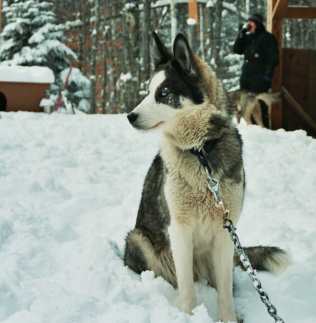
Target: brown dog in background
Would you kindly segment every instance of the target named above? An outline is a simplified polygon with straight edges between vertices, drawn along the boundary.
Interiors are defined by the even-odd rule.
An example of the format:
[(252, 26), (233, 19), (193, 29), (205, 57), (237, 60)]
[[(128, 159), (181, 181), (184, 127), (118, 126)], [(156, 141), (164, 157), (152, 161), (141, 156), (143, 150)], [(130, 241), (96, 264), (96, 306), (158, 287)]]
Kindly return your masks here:
[(256, 124), (259, 126), (264, 127), (264, 125), (260, 101), (262, 101), (266, 104), (268, 108), (268, 112), (269, 120), (268, 128), (271, 128), (271, 110), (272, 104), (280, 100), (280, 93), (272, 93), (266, 92), (258, 94), (248, 92), (241, 90), (230, 92), (229, 91), (229, 95), (235, 107), (236, 115), (239, 124), (242, 117), (245, 120), (247, 124)]

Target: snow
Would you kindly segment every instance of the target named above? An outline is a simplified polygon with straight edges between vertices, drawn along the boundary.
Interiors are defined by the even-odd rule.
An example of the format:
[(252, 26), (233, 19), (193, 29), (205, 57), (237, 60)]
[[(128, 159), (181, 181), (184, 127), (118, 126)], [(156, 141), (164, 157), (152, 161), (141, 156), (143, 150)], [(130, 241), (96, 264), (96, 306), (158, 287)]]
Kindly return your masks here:
[(46, 67), (34, 66), (10, 66), (0, 65), (0, 82), (29, 83), (40, 83), (49, 84), (54, 83), (55, 79), (52, 70)]
[(120, 74), (120, 79), (122, 82), (126, 82), (132, 79), (132, 74), (129, 72), (125, 74), (123, 73)]
[(216, 3), (216, 0), (208, 0), (206, 6), (206, 7), (210, 8), (208, 7), (215, 7)]
[[(0, 323), (7, 323), (162, 323), (213, 323), (216, 316), (216, 292), (203, 282), (196, 284), (199, 304), (191, 317), (181, 312), (175, 306), (176, 292), (168, 283), (147, 271), (140, 276), (123, 267), (122, 258), (125, 235), (134, 225), (145, 174), (158, 147), (159, 133), (138, 132), (129, 126), (125, 116), (37, 114), (20, 113), (1, 114), (0, 141), (0, 197), (0, 257), (1, 261), (0, 280)], [(244, 141), (244, 155), (247, 179), (247, 189), (244, 209), (238, 227), (243, 245), (277, 245), (290, 251), (294, 264), (281, 276), (259, 273), (264, 286), (286, 323), (316, 323), (316, 317), (316, 198), (316, 141), (302, 132), (269, 131), (253, 126), (241, 126), (240, 130)], [(235, 270), (237, 311), (243, 315), (246, 323), (263, 323), (272, 322), (252, 287), (245, 273)]]
[(129, 3), (129, 2), (125, 4), (122, 10), (123, 11), (128, 11), (134, 9), (136, 7), (136, 3), (132, 2)]
[(191, 17), (187, 19), (187, 24), (190, 26), (196, 25), (197, 23), (197, 22), (193, 17), (192, 19)]

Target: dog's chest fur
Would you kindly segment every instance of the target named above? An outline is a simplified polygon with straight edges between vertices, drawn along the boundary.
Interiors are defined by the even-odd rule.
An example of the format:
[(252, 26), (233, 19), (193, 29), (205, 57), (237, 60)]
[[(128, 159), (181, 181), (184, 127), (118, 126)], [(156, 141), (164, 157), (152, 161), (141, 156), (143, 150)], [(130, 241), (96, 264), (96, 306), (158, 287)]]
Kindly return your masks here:
[[(175, 146), (165, 137), (162, 142), (161, 151), (161, 156), (167, 170), (164, 190), (167, 203), (170, 211), (171, 225), (173, 218), (192, 227), (193, 231), (194, 254), (197, 256), (203, 254), (209, 250), (212, 244), (212, 240), (223, 228), (223, 213), (220, 209), (216, 207), (214, 198), (208, 190), (206, 174), (195, 156), (188, 151), (183, 151)], [(223, 198), (228, 207), (232, 210), (232, 218), (236, 221), (240, 213), (242, 196), (242, 190), (241, 183), (237, 184), (225, 179), (221, 183)]]

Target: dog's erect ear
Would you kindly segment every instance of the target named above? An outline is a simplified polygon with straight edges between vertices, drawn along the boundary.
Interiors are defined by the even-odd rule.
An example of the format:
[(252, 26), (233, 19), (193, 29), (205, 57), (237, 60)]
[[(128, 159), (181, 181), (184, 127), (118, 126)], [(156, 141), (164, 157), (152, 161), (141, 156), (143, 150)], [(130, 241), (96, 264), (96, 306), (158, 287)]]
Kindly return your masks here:
[(180, 65), (186, 72), (191, 74), (193, 72), (192, 59), (192, 51), (188, 42), (186, 38), (183, 34), (178, 34), (175, 39), (173, 47), (173, 50), (174, 56)]
[(156, 69), (159, 65), (161, 65), (166, 63), (171, 59), (171, 55), (168, 50), (162, 42), (156, 32), (154, 32), (152, 33), (154, 40), (154, 64)]

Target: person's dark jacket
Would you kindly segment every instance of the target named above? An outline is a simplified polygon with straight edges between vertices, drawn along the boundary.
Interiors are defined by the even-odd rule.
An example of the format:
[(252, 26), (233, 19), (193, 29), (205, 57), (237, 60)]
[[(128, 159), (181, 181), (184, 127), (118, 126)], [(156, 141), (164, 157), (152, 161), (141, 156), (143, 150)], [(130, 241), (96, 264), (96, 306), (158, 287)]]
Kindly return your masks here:
[(279, 60), (278, 45), (274, 35), (266, 31), (263, 25), (259, 24), (255, 33), (248, 33), (242, 29), (239, 33), (233, 48), (233, 52), (244, 56), (244, 61), (240, 81), (240, 88), (251, 92), (258, 93), (265, 92), (271, 88), (274, 69), (278, 64)]

